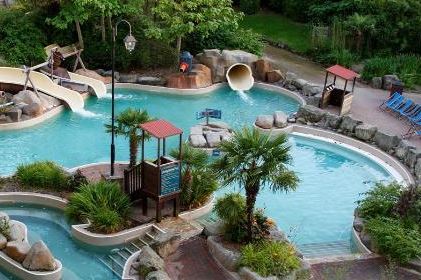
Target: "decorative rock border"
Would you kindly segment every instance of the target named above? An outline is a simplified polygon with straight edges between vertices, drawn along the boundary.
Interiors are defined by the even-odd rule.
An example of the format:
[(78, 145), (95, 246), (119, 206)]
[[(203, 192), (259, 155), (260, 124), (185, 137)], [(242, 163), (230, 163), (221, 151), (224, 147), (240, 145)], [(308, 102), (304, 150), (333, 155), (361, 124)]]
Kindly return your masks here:
[(24, 121), (9, 123), (4, 123), (0, 124), (0, 131), (15, 130), (23, 129), (37, 125), (57, 115), (62, 112), (65, 108), (64, 104), (59, 106), (55, 107), (41, 115), (37, 117), (29, 119)]
[[(4, 252), (0, 251), (0, 267), (5, 269), (10, 273), (22, 279), (41, 280), (60, 280), (62, 276), (62, 265), (60, 261), (56, 259), (55, 260), (57, 268), (53, 271), (31, 271), (24, 268), (21, 264), (7, 256)], [(24, 240), (26, 241), (28, 240), (27, 235), (27, 228), (25, 224), (14, 220), (10, 220), (15, 224), (19, 224), (19, 226), (25, 229), (25, 236)]]

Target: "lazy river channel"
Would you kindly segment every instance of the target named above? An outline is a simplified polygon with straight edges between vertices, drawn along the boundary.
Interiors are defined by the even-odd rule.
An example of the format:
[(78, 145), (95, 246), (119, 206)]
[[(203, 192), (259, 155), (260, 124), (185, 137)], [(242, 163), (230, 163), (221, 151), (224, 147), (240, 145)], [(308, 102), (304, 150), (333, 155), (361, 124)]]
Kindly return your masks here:
[[(274, 219), (280, 228), (287, 232), (291, 239), (300, 246), (308, 244), (349, 241), (355, 203), (360, 198), (359, 194), (368, 190), (377, 181), (388, 181), (393, 179), (389, 172), (376, 162), (358, 153), (338, 145), (297, 135), (290, 135), (292, 161), (291, 168), (298, 174), (300, 181), (297, 191), (286, 194), (274, 194), (268, 189), (263, 188), (258, 198), (258, 206), (265, 208), (266, 214)], [(91, 97), (86, 102), (85, 108), (87, 112), (81, 115), (68, 110), (38, 126), (20, 131), (0, 131), (0, 175), (12, 174), (19, 164), (48, 159), (69, 168), (89, 163), (109, 160), (110, 135), (105, 132), (104, 125), (110, 121), (111, 98), (98, 99)], [(196, 113), (206, 108), (222, 109), (222, 121), (229, 123), (233, 128), (240, 128), (245, 125), (251, 125), (258, 114), (271, 114), (278, 109), (290, 114), (298, 109), (299, 103), (291, 97), (257, 87), (241, 95), (224, 87), (208, 94), (193, 96), (182, 96), (128, 89), (117, 89), (116, 108), (117, 113), (129, 107), (146, 109), (152, 117), (167, 119), (188, 133), (190, 127), (199, 122), (196, 118)], [(118, 137), (116, 143), (117, 160), (128, 160), (128, 140), (123, 137)], [(27, 220), (24, 214), (18, 214), (16, 219), (31, 223), (28, 230), (37, 232), (38, 220)], [(156, 154), (156, 141), (151, 141), (146, 144), (146, 156), (153, 158)], [(218, 195), (239, 188), (234, 187), (219, 190)], [(66, 269), (73, 270), (66, 263), (64, 255), (62, 261)], [(167, 144), (175, 146), (176, 138)]]

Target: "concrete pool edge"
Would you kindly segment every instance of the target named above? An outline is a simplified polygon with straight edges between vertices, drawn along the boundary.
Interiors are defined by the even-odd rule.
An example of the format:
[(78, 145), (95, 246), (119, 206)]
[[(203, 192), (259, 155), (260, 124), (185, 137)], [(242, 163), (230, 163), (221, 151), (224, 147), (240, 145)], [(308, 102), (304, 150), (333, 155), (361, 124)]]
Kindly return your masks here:
[(266, 133), (272, 133), (273, 136), (282, 133), (286, 133), (319, 140), (329, 143), (338, 145), (355, 152), (373, 161), (381, 166), (397, 181), (406, 185), (414, 184), (415, 180), (413, 176), (406, 167), (402, 163), (392, 156), (381, 150), (367, 143), (361, 141), (335, 132), (303, 125), (293, 124), (281, 129), (264, 129), (256, 127), (260, 130)]
[(41, 115), (37, 117), (27, 120), (18, 122), (6, 123), (0, 124), (0, 131), (10, 131), (23, 129), (31, 127), (40, 124), (49, 119), (50, 119), (64, 111), (65, 107), (64, 105), (60, 105), (56, 107), (55, 107)]

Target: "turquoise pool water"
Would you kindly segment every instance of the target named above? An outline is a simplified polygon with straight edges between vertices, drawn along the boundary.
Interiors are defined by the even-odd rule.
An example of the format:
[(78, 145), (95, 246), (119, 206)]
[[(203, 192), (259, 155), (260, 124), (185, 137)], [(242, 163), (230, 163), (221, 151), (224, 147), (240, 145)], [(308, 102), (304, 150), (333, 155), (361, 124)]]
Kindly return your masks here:
[[(14, 205), (0, 205), (0, 210), (8, 213), (11, 218), (25, 223), (28, 229), (28, 237), (30, 245), (39, 240), (43, 240), (49, 248), (55, 257), (61, 261), (63, 266), (63, 280), (102, 280), (106, 279), (115, 280), (117, 279), (110, 270), (97, 260), (97, 257), (103, 256), (109, 250), (101, 249), (101, 251), (95, 248), (80, 244), (71, 238), (70, 231), (70, 227), (65, 218), (62, 212), (48, 208), (40, 208), (36, 206), (21, 204), (23, 205), (16, 204)], [(4, 272), (3, 277), (0, 273), (0, 279), (18, 279)]]
[[(35, 127), (19, 131), (0, 132), (0, 175), (11, 174), (19, 164), (44, 159), (53, 160), (67, 167), (72, 167), (88, 163), (109, 160), (110, 135), (104, 132), (104, 124), (110, 121), (111, 98), (100, 99), (91, 98), (86, 102), (85, 109), (92, 113), (89, 117), (67, 111), (52, 119)], [(231, 91), (227, 88), (223, 88), (209, 94), (197, 96), (177, 96), (140, 91), (117, 89), (116, 109), (117, 113), (128, 107), (141, 108), (147, 109), (151, 116), (167, 119), (184, 130), (188, 134), (189, 128), (197, 122), (195, 118), (196, 112), (207, 108), (213, 108), (222, 109), (222, 119), (235, 127), (239, 127), (245, 124), (252, 124), (258, 114), (266, 113), (271, 114), (277, 109), (289, 113), (296, 111), (299, 105), (294, 99), (286, 96), (257, 88), (246, 94), (244, 99), (236, 93)], [(117, 160), (128, 160), (128, 142), (124, 137), (118, 137), (116, 141), (116, 150)], [(155, 155), (156, 143), (152, 141), (147, 144), (147, 156)], [(169, 145), (178, 139), (169, 139)]]
[[(382, 167), (373, 161), (359, 154), (334, 144), (293, 135), (290, 139), (293, 162), (291, 168), (297, 172), (301, 180), (297, 191), (289, 194), (274, 194), (268, 189), (262, 190), (257, 202), (259, 207), (264, 207), (268, 216), (273, 217), (279, 226), (290, 235), (291, 239), (298, 244), (319, 243), (349, 240), (355, 201), (359, 198), (359, 194), (369, 189), (375, 181), (392, 179), (389, 173)], [(9, 174), (15, 171), (18, 164), (43, 159), (53, 160), (67, 167), (72, 167), (92, 162), (109, 161), (110, 136), (104, 132), (104, 124), (108, 122), (110, 117), (109, 113), (111, 100), (109, 98), (99, 99), (92, 98), (87, 100), (86, 109), (91, 112), (89, 117), (67, 111), (39, 126), (21, 131), (0, 132), (0, 174)], [(289, 113), (296, 111), (299, 105), (294, 99), (266, 90), (255, 88), (243, 96), (226, 88), (205, 95), (195, 96), (178, 96), (131, 90), (117, 90), (117, 113), (128, 107), (145, 108), (153, 116), (167, 119), (188, 133), (189, 128), (198, 122), (195, 118), (195, 113), (206, 108), (222, 109), (222, 119), (236, 128), (252, 124), (258, 114), (272, 114), (276, 109)], [(116, 142), (117, 160), (128, 160), (128, 140), (121, 137)], [(146, 145), (146, 156), (154, 156), (156, 152), (156, 142), (152, 141)], [(234, 187), (219, 190), (218, 195), (233, 189)], [(174, 145), (177, 139), (173, 139), (168, 145)]]

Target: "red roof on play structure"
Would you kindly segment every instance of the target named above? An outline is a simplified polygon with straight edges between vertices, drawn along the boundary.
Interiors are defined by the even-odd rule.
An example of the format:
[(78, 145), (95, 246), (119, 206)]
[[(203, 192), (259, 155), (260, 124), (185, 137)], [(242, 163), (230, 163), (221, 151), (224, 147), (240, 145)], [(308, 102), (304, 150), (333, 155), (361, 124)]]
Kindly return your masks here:
[(165, 120), (160, 119), (162, 120), (156, 120), (141, 124), (140, 123), (140, 128), (141, 128), (146, 132), (150, 134), (150, 135), (160, 139), (170, 137), (168, 136), (178, 135), (183, 133), (183, 131)]
[(339, 65), (334, 65), (325, 70), (330, 73), (340, 77), (347, 80), (351, 80), (359, 76), (358, 73)]

